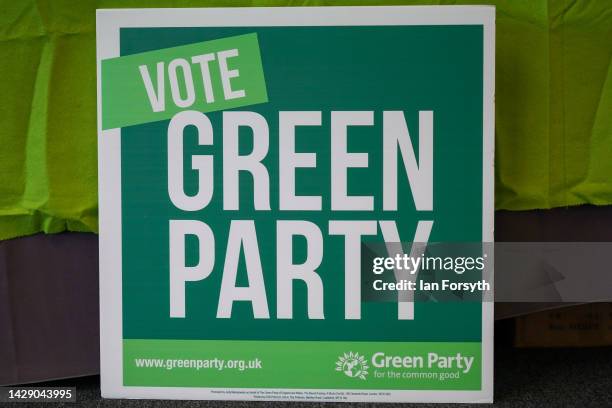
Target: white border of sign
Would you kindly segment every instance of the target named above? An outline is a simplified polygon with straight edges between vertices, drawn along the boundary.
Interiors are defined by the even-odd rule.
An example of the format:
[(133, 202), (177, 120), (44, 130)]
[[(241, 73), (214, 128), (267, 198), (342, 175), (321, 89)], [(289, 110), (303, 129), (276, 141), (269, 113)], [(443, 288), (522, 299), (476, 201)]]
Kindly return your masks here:
[[(121, 158), (120, 129), (101, 130), (101, 60), (119, 56), (119, 29), (126, 27), (150, 27), (329, 26), (408, 25), (482, 25), (484, 34), (483, 105), (483, 242), (493, 242), (494, 198), (494, 93), (495, 9), (491, 6), (379, 6), (371, 7), (208, 8), (196, 9), (119, 9), (97, 10), (96, 23), (97, 56), (99, 211), (101, 391), (104, 398), (127, 398), (229, 400), (256, 400), (246, 393), (236, 397), (212, 393), (213, 388), (167, 387), (123, 387), (122, 334), (122, 248), (121, 219)], [(388, 395), (372, 397), (354, 396), (344, 401), (385, 402), (493, 402), (493, 302), (483, 302), (482, 331), (482, 391), (448, 391), (390, 390)], [(488, 267), (492, 270), (493, 261), (492, 256), (487, 259)], [(348, 390), (320, 390), (325, 391), (352, 391)], [(298, 391), (281, 389), (275, 391)]]

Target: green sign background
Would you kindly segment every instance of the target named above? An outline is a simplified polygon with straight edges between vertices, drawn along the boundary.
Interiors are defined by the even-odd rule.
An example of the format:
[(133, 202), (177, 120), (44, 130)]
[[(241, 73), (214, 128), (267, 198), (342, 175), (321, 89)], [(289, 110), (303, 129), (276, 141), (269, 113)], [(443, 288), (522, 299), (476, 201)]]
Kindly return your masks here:
[[(418, 342), (414, 343), (269, 341), (218, 341), (196, 340), (124, 340), (124, 385), (256, 388), (268, 388), (357, 389), (429, 389), (452, 390), (476, 390), (481, 388), (481, 352), (480, 343)], [(240, 370), (232, 369), (203, 368), (197, 370), (192, 367), (168, 368), (162, 366), (169, 360), (182, 359), (186, 360), (215, 359), (229, 360), (240, 359), (244, 361), (261, 360), (261, 368)], [(363, 379), (348, 376), (336, 370), (336, 363), (340, 356), (350, 352), (357, 353), (367, 361), (368, 369)], [(423, 358), (424, 367), (392, 367), (376, 368), (371, 362), (372, 355), (384, 351), (387, 356), (418, 356)], [(474, 358), (471, 368), (465, 374), (462, 369), (428, 366), (428, 353), (454, 357), (457, 353)], [(143, 359), (148, 359), (149, 367), (143, 366)], [(388, 376), (390, 371), (398, 376)], [(445, 374), (453, 375), (445, 378)], [(409, 376), (404, 374), (418, 374)]]
[[(270, 150), (264, 162), (270, 173), (272, 211), (253, 211), (252, 180), (247, 174), (240, 177), (240, 211), (222, 211), (221, 112), (209, 113), (215, 133), (215, 146), (197, 146), (196, 133), (189, 129), (185, 137), (185, 171), (187, 194), (195, 193), (198, 176), (190, 170), (190, 154), (215, 154), (215, 194), (210, 205), (199, 212), (184, 212), (172, 206), (167, 191), (166, 120), (122, 128), (123, 337), (127, 339), (196, 339), (481, 342), (481, 303), (416, 304), (414, 321), (398, 321), (396, 303), (363, 303), (361, 320), (344, 320), (344, 238), (327, 234), (329, 220), (396, 220), (402, 241), (412, 241), (418, 219), (435, 220), (430, 241), (446, 242), (451, 241), (479, 242), (482, 238), (483, 31), (481, 26), (377, 26), (369, 27), (185, 28), (121, 29), (121, 56), (243, 34), (257, 33), (269, 102), (241, 109), (259, 112), (267, 119), (270, 130)], [(404, 110), (413, 143), (417, 143), (419, 110), (434, 110), (434, 212), (416, 213), (405, 174), (400, 165), (399, 188), (399, 212), (382, 211), (382, 110)], [(319, 271), (324, 287), (324, 320), (307, 320), (305, 285), (294, 284), (294, 320), (276, 320), (276, 252), (275, 229), (278, 218), (314, 221), (324, 234), (324, 259)], [(271, 317), (267, 320), (253, 318), (250, 302), (235, 302), (231, 319), (215, 318), (229, 224), (232, 219), (255, 219)], [(199, 219), (209, 224), (216, 236), (217, 264), (209, 278), (186, 285), (186, 319), (169, 318), (168, 219)], [(278, 212), (278, 114), (280, 110), (322, 110), (323, 126), (298, 128), (296, 144), (298, 151), (317, 153), (317, 169), (297, 170), (297, 194), (323, 195), (323, 212)], [(332, 110), (375, 110), (375, 127), (352, 127), (349, 132), (349, 151), (369, 153), (369, 168), (349, 170), (349, 194), (375, 196), (374, 212), (330, 212), (330, 114)], [(243, 155), (251, 151), (251, 136), (246, 130), (240, 137)], [(198, 261), (196, 242), (188, 242), (188, 261), (193, 264)], [(304, 242), (296, 240), (296, 262), (303, 258)], [(247, 284), (244, 263), (241, 259), (238, 284)], [(383, 241), (380, 235), (371, 240)]]

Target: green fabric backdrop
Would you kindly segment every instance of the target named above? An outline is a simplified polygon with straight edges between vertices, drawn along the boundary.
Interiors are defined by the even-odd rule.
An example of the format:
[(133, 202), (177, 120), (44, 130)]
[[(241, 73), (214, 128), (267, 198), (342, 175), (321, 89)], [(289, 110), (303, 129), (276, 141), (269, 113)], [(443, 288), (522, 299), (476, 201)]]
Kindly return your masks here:
[[(4, 98), (0, 108), (0, 240), (40, 232), (97, 231), (96, 91), (95, 44), (95, 8), (131, 7), (266, 6), (397, 4), (474, 4), (469, 1), (197, 1), (0, 0), (0, 94)], [(612, 204), (612, 0), (499, 0), (479, 2), (497, 5), (496, 70), (496, 208), (519, 210), (585, 204)]]

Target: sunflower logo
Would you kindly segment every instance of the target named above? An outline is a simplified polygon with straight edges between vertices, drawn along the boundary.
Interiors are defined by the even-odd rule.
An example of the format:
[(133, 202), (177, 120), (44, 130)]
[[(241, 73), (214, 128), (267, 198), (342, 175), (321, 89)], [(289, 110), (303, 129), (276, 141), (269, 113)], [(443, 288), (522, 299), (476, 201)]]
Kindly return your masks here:
[(369, 367), (364, 357), (358, 353), (350, 352), (342, 355), (338, 357), (336, 364), (336, 371), (340, 371), (349, 377), (354, 378), (359, 378), (365, 380), (368, 373), (368, 369)]

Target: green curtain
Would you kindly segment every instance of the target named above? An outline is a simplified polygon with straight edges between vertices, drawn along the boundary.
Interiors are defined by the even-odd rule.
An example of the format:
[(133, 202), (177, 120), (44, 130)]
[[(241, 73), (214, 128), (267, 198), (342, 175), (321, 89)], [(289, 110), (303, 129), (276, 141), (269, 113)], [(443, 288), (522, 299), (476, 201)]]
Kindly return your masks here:
[[(95, 50), (95, 8), (131, 7), (276, 6), (430, 4), (469, 4), (475, 2), (461, 1), (189, 1), (0, 0), (0, 95), (4, 98), (0, 106), (0, 240), (40, 232), (97, 231), (96, 86)], [(478, 2), (497, 5), (496, 66), (496, 208), (518, 210), (586, 204), (612, 205), (612, 0), (499, 0)]]

